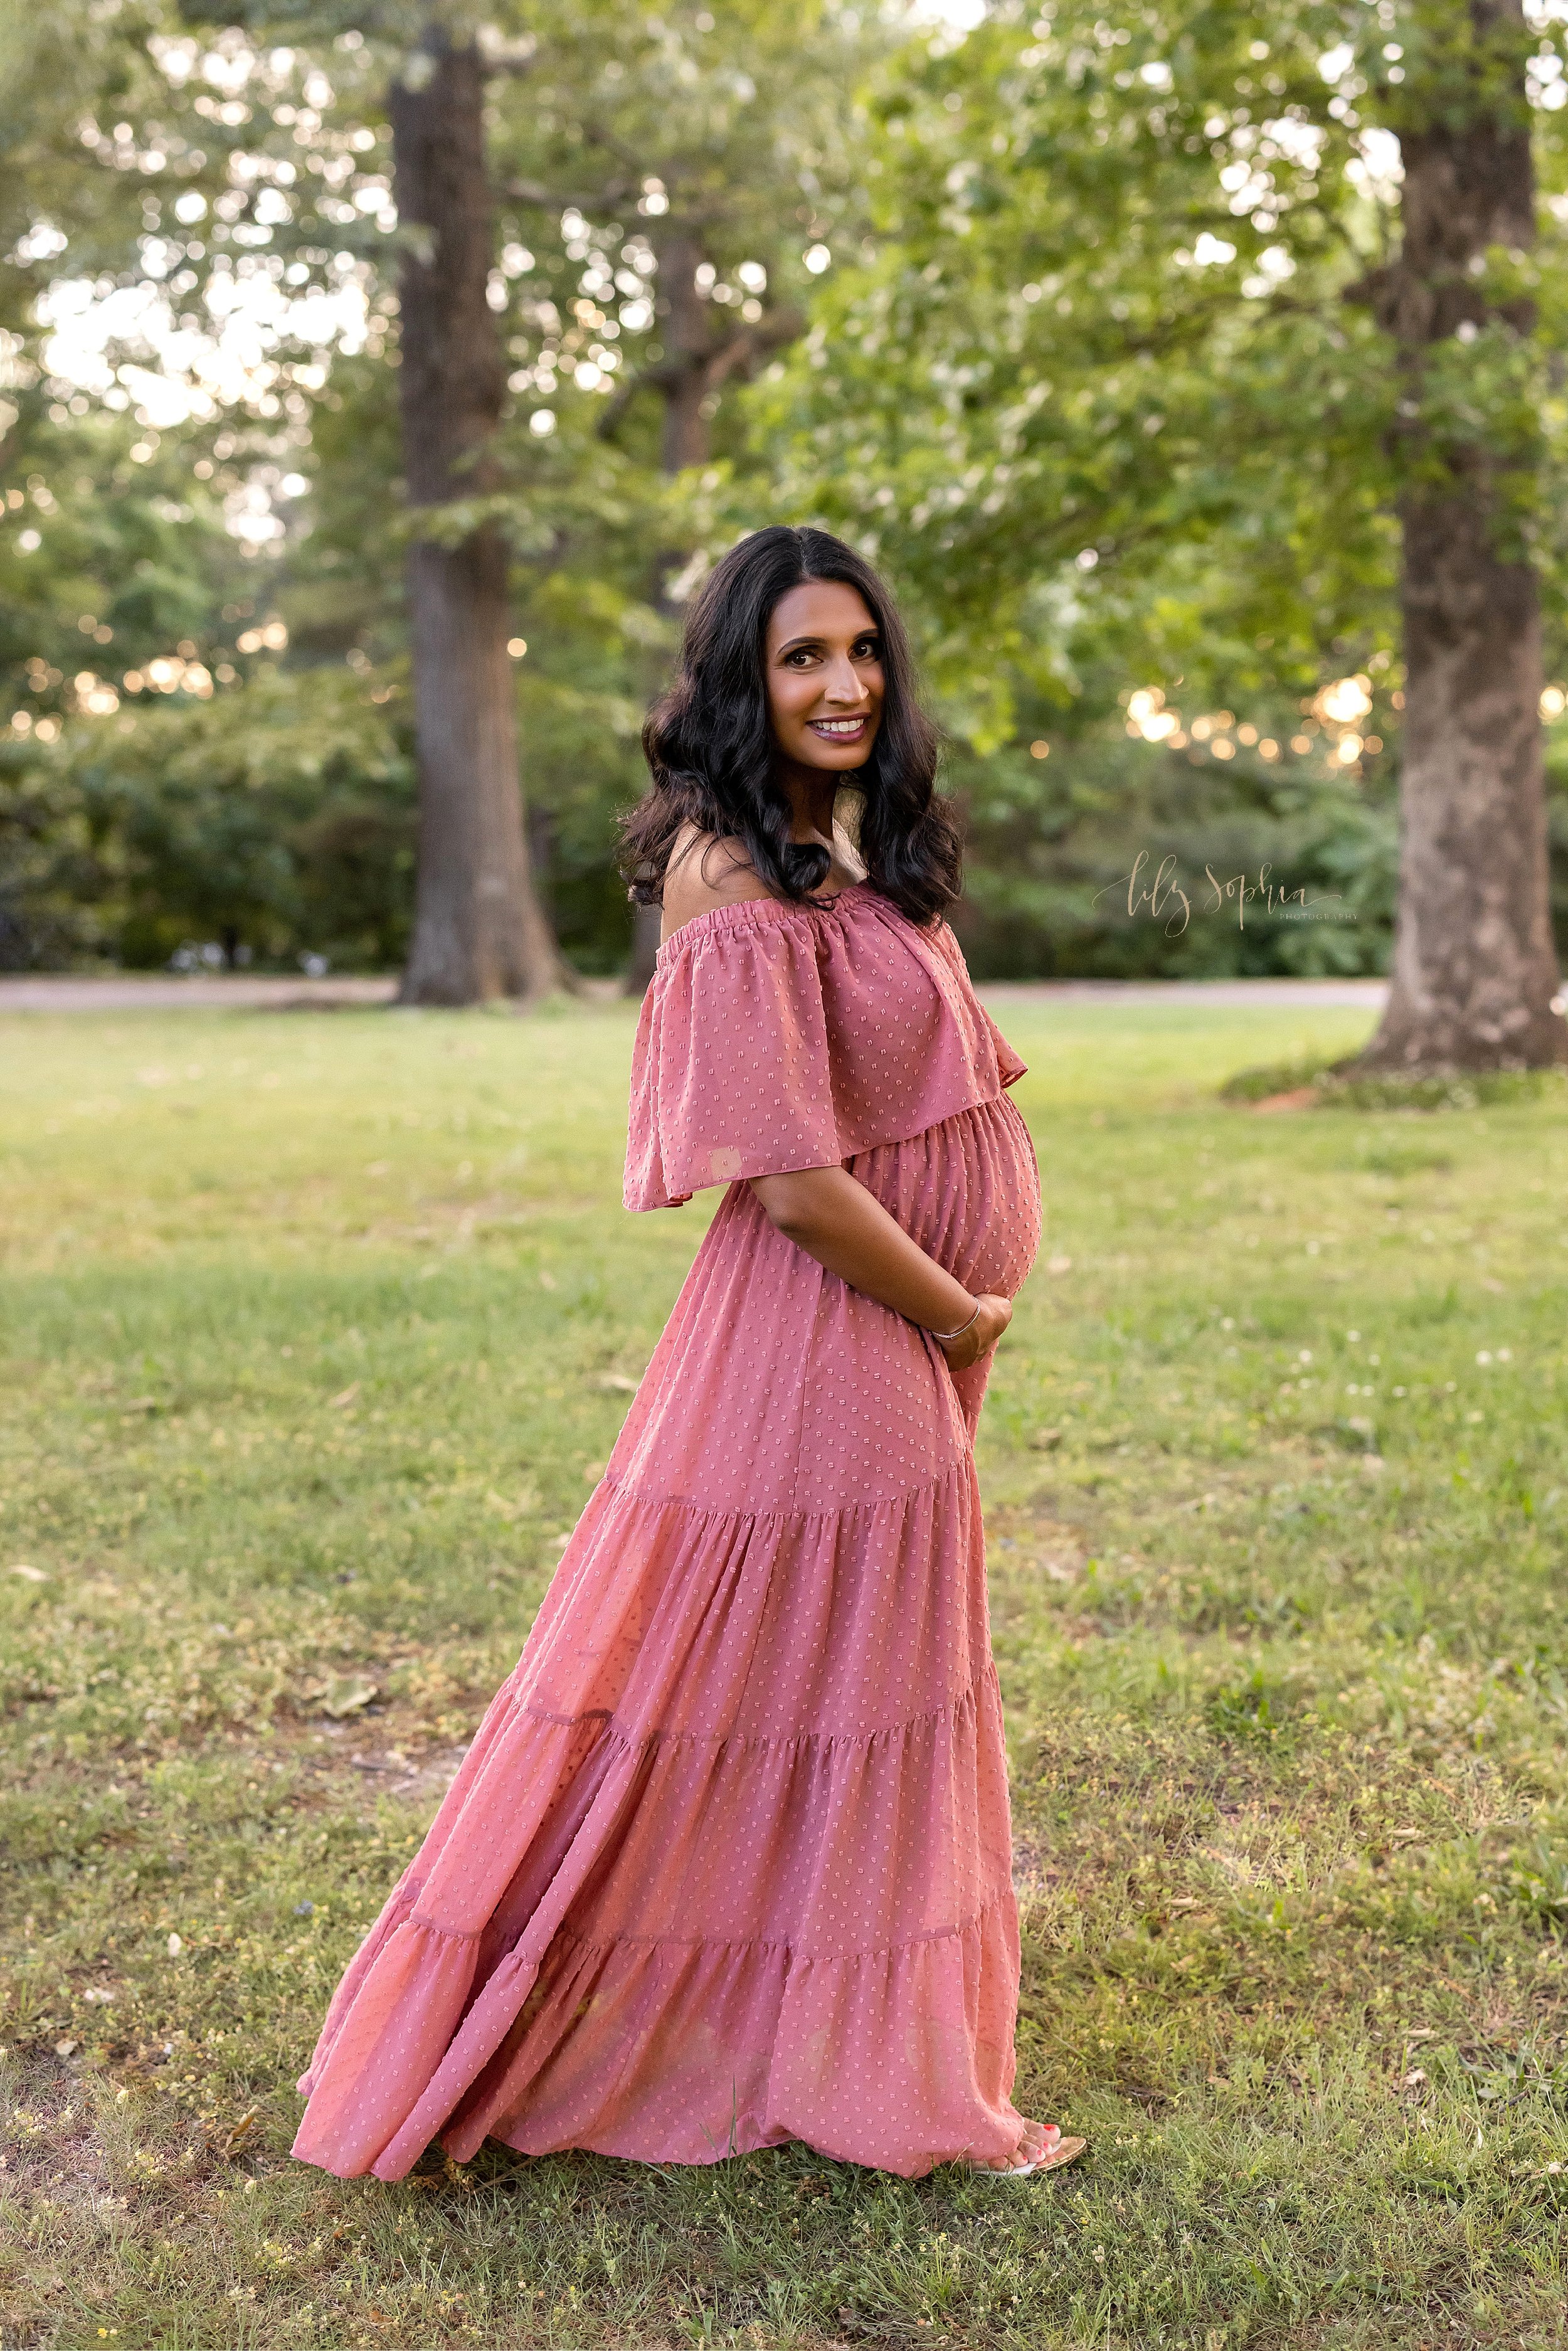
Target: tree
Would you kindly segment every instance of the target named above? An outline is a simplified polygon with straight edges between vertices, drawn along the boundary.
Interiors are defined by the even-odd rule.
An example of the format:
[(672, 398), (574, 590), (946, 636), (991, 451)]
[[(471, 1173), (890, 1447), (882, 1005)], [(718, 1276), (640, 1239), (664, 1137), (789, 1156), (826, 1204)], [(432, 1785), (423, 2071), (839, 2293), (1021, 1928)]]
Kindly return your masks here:
[(338, 965), (383, 967), (406, 949), (411, 910), (414, 831), (413, 763), (405, 695), (387, 699), (340, 666), (290, 674), (267, 664), (242, 685), (207, 698), (155, 697), (110, 716), (82, 716), (46, 744), (0, 742), (0, 844), (7, 886), (0, 897), (0, 962), (28, 967), (98, 954), (127, 966), (160, 966), (190, 946), (223, 952), (226, 960), (289, 966), (316, 956)]
[[(1522, 103), (1534, 91), (1537, 158), (1554, 191), (1564, 167), (1552, 98), (1563, 67), (1549, 26), (1523, 38), (1516, 0), (1472, 14), (1468, 0), (1297, 0), (1261, 17), (1188, 2), (1158, 14), (1061, 0), (1029, 25), (1009, 6), (961, 45), (942, 35), (880, 89), (867, 183), (878, 192), (875, 256), (841, 279), (758, 428), (783, 444), (789, 503), (838, 519), (894, 566), (925, 609), (931, 664), (970, 740), (1002, 745), (1031, 699), (1079, 704), (1086, 679), (1139, 671), (1203, 704), (1272, 695), (1313, 705), (1326, 675), (1351, 672), (1364, 734), (1412, 743), (1400, 950), (1413, 973), (1445, 915), (1467, 928), (1417, 1025), (1398, 1029), (1402, 1068), (1561, 1059), (1565, 1039), (1552, 997), (1527, 571), (1543, 581), (1560, 643), (1564, 566), (1549, 482), (1563, 427), (1522, 296), (1561, 308), (1565, 248), (1553, 218), (1527, 258)], [(1398, 664), (1401, 531), (1408, 531), (1415, 581), (1435, 530), (1446, 532), (1448, 582), (1425, 622), (1412, 605), (1409, 675)], [(1487, 605), (1504, 586), (1528, 641), (1501, 684), (1481, 682), (1498, 636)], [(1445, 248), (1418, 222), (1442, 173), (1465, 175), (1468, 192)], [(1445, 305), (1390, 341), (1395, 287), (1427, 288), (1448, 272)], [(1385, 275), (1400, 199), (1398, 137), (1409, 141), (1416, 181), (1403, 265)], [(1462, 753), (1438, 786), (1430, 758), (1457, 690), (1469, 699)], [(1457, 799), (1491, 811), (1434, 859)], [(1359, 766), (1364, 733), (1340, 726), (1332, 758)], [(1436, 661), (1431, 630), (1461, 632)]]
[[(597, 420), (600, 438), (625, 450), (643, 477), (621, 470), (616, 487), (647, 564), (646, 601), (662, 626), (649, 635), (638, 688), (643, 701), (657, 688), (688, 587), (693, 545), (663, 486), (709, 465), (724, 400), (804, 329), (803, 294), (829, 254), (823, 237), (858, 230), (861, 201), (854, 148), (854, 95), (872, 61), (888, 52), (898, 14), (844, 12), (817, 0), (785, 16), (768, 0), (675, 16), (634, 0), (601, 0), (542, 20), (530, 69), (531, 108), (503, 192), (543, 252), (534, 266), (567, 286), (556, 319), (591, 321), (615, 289), (626, 298), (610, 343), (589, 350), (589, 372), (612, 371), (615, 384)], [(660, 925), (657, 908), (637, 909), (630, 987), (639, 994), (651, 976)], [(731, 434), (723, 453), (732, 460), (741, 448)]]
[(225, 526), (222, 500), (226, 467), (210, 453), (228, 444), (206, 423), (157, 434), (120, 410), (77, 398), (78, 415), (39, 379), (14, 381), (0, 469), (0, 967), (53, 967), (119, 939), (117, 913), (89, 911), (97, 877), (114, 899), (112, 878), (98, 853), (98, 815), (60, 781), (71, 753), (61, 738), (86, 728), (112, 758), (145, 710), (196, 712), (274, 659), (273, 565), (263, 556), (249, 556)]
[[(513, 5), (497, 26), (418, 1), (244, 0), (225, 26), (144, 0), (98, 105), (89, 89), (33, 140), (31, 171), (78, 266), (162, 273), (172, 287), (207, 293), (247, 272), (335, 294), (358, 278), (398, 371), (409, 540), (406, 572), (423, 775), (419, 913), (405, 987), (411, 999), (453, 1001), (500, 989), (537, 992), (563, 976), (528, 874), (528, 827), (517, 797), (508, 589), (518, 556), (567, 564), (585, 536), (605, 538), (608, 505), (618, 501), (640, 548), (664, 475), (706, 458), (719, 399), (798, 326), (802, 251), (846, 181), (848, 91), (870, 36), (821, 0), (786, 23), (761, 0), (726, 12), (667, 15), (638, 0), (590, 0), (570, 13)], [(308, 412), (334, 397), (321, 351), (280, 352), (283, 404)], [(674, 608), (664, 589), (691, 549), (650, 549), (651, 608), (667, 637)], [(592, 410), (626, 450), (589, 460), (577, 407)], [(643, 392), (657, 396), (664, 428), (647, 450)], [(179, 198), (148, 183), (153, 172), (179, 173)], [(640, 695), (654, 682), (645, 639)]]
[[(450, 36), (435, 9), (323, 10), (264, 0), (214, 23), (150, 1), (103, 34), (93, 8), (83, 11), (87, 72), (65, 89), (29, 57), (30, 106), (19, 108), (10, 143), (25, 162), (37, 227), (34, 258), (168, 284), (176, 298), (232, 287), (248, 268), (299, 288), (343, 289), (360, 256), (372, 308), (397, 222), (375, 162), (390, 82), (399, 98), (393, 171), (406, 221), (399, 285), (413, 327), (402, 406), (412, 537), (407, 575), (418, 698), (423, 810), (420, 908), (404, 992), (413, 999), (460, 1003), (496, 994), (536, 995), (565, 977), (530, 883), (517, 771), (514, 683), (507, 646), (507, 548), (494, 518), (474, 509), (493, 485), (490, 449), (505, 387), (496, 327), (486, 299), (494, 259), (484, 154), (484, 88), (490, 73), (472, 35)], [(290, 367), (285, 334), (282, 396), (262, 395), (261, 413), (303, 415), (327, 372), (319, 351), (297, 349)]]
[[(1469, 389), (1483, 367), (1527, 402), (1530, 370), (1521, 367), (1537, 324), (1527, 261), (1538, 237), (1527, 77), (1535, 48), (1519, 0), (1467, 0), (1415, 14), (1404, 84), (1388, 91), (1385, 110), (1400, 139), (1404, 172), (1401, 251), (1361, 288), (1396, 346), (1401, 391), (1401, 597), (1406, 670), (1400, 903), (1389, 1004), (1362, 1065), (1379, 1071), (1544, 1066), (1568, 1060), (1568, 1029), (1553, 1003), (1559, 977), (1551, 925), (1541, 715), (1543, 681), (1540, 583), (1521, 527), (1538, 495), (1539, 436), (1527, 422), (1479, 437)], [(1457, 341), (1485, 353), (1459, 370), (1446, 359)]]
[(400, 277), (401, 395), (405, 469), (413, 524), (408, 577), (420, 779), (420, 839), (415, 927), (402, 990), (403, 1002), (458, 1005), (503, 996), (538, 997), (567, 977), (532, 883), (519, 789), (506, 535), (497, 520), (477, 514), (460, 535), (431, 528), (459, 502), (479, 502), (497, 486), (493, 444), (506, 394), (505, 360), (487, 291), (495, 261), (494, 204), (485, 150), (486, 67), (475, 39), (455, 44), (440, 23), (430, 23), (391, 91), (394, 196), (406, 237)]

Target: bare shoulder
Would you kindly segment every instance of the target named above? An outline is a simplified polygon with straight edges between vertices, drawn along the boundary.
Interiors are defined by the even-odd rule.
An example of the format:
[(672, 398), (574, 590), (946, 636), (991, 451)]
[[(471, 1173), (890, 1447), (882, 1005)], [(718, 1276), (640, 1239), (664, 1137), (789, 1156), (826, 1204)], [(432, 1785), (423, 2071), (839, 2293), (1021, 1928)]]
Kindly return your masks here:
[(695, 917), (717, 906), (772, 896), (755, 872), (739, 842), (700, 832), (695, 826), (686, 826), (676, 839), (665, 872), (663, 890), (661, 939), (665, 942)]

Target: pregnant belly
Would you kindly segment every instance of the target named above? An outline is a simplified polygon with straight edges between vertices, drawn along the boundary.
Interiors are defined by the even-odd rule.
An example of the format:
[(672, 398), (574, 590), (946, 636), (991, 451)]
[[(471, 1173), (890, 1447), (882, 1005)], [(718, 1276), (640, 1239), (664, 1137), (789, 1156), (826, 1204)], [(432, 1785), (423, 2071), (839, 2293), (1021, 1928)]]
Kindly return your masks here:
[[(920, 1328), (831, 1275), (772, 1226), (747, 1183), (734, 1184), (718, 1207), (611, 1457), (610, 1480), (645, 1500), (742, 1514), (836, 1512), (907, 1498), (952, 1474), (976, 1426), (993, 1358), (955, 1374)], [(908, 1232), (971, 1290), (1014, 1295), (1033, 1264), (1040, 1229), (1039, 1176), (1027, 1128), (1006, 1098), (961, 1113), (908, 1140), (858, 1154), (845, 1164)]]
[(1010, 1098), (1004, 1097), (962, 1113), (905, 1141), (879, 1146), (851, 1158), (847, 1166), (920, 1246), (971, 1290), (1015, 1295), (1032, 1267), (1040, 1238), (1040, 1197), (1038, 1167), (1027, 1126)]

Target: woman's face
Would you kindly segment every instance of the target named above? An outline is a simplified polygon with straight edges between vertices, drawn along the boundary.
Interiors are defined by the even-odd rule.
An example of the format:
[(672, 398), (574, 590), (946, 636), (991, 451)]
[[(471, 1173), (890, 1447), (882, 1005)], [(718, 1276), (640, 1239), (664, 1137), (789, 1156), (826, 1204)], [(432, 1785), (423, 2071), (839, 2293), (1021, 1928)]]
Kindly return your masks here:
[(862, 767), (869, 755), (880, 723), (884, 690), (881, 642), (874, 621), (857, 590), (840, 581), (809, 581), (789, 591), (775, 607), (768, 622), (765, 652), (766, 675), (773, 734), (782, 754), (801, 767), (846, 773)]

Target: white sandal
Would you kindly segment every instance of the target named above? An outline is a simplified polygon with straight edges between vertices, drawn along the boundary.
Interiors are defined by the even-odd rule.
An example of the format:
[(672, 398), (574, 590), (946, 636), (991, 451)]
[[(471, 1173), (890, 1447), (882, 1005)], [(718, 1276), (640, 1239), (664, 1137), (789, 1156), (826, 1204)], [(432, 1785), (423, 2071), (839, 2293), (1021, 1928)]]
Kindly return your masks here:
[(1054, 2137), (1054, 2144), (1049, 2144), (1039, 2157), (1001, 2168), (973, 2163), (967, 2167), (974, 2178), (998, 2181), (1026, 2179), (1069, 2164), (1084, 2151), (1087, 2142), (1082, 2137), (1063, 2137), (1058, 2126), (1049, 2126)]

